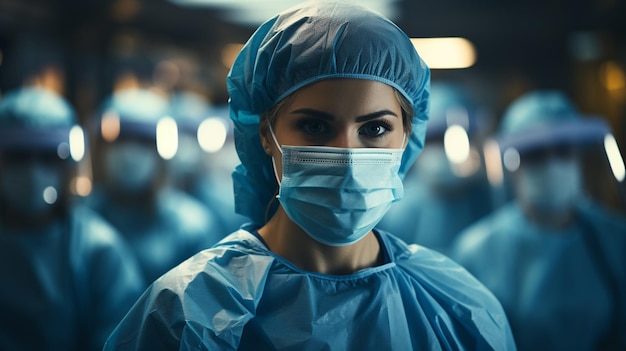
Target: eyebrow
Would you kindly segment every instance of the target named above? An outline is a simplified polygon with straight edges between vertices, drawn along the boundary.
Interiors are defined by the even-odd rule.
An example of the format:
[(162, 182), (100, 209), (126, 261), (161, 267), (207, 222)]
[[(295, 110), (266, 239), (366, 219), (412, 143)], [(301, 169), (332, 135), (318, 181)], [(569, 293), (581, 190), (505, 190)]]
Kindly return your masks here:
[[(333, 120), (335, 117), (331, 114), (321, 111), (313, 109), (307, 108), (303, 108), (292, 111), (291, 110), (291, 114), (303, 114), (322, 119), (327, 120)], [(397, 114), (390, 110), (385, 109), (360, 116), (356, 117), (356, 122), (363, 122), (378, 118), (383, 116), (390, 115), (397, 117)]]

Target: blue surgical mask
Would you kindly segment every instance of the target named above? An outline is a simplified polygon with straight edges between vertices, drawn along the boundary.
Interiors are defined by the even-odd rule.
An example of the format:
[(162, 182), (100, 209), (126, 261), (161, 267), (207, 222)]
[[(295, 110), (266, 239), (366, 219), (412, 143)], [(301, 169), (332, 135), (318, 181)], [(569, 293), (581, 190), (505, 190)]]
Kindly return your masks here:
[(122, 190), (129, 193), (138, 193), (144, 191), (150, 187), (158, 175), (158, 165), (160, 161), (154, 147), (140, 143), (127, 141), (128, 142), (119, 142), (110, 146), (104, 158), (107, 178), (109, 184)]
[(194, 175), (200, 172), (203, 161), (203, 152), (198, 142), (198, 139), (194, 136), (184, 134), (180, 134), (178, 141), (178, 150), (174, 157), (168, 161), (170, 175), (175, 181), (183, 179), (187, 176)]
[(35, 217), (40, 216), (53, 208), (53, 204), (57, 202), (60, 190), (62, 192), (62, 175), (58, 167), (44, 163), (36, 162), (27, 162), (12, 166), (2, 169), (3, 175), (0, 184), (0, 190), (6, 202), (16, 211), (23, 215)]
[(343, 246), (353, 244), (361, 239), (376, 226), (394, 202), (403, 197), (403, 187), (399, 172), (403, 149), (369, 148), (343, 148), (312, 146), (280, 146), (273, 136), (282, 153), (282, 180), (280, 184), (278, 199), (289, 218), (297, 224), (310, 236), (318, 242), (331, 246)]
[(456, 187), (463, 182), (463, 178), (456, 176), (452, 170), (452, 166), (449, 161), (442, 144), (428, 145), (427, 145), (417, 159), (414, 166), (419, 178), (435, 189), (448, 189)]
[(582, 180), (579, 163), (574, 159), (565, 159), (553, 158), (543, 163), (527, 165), (519, 169), (519, 173), (517, 185), (517, 193), (521, 200), (537, 209), (546, 213), (559, 213), (566, 210), (569, 210), (581, 193)]

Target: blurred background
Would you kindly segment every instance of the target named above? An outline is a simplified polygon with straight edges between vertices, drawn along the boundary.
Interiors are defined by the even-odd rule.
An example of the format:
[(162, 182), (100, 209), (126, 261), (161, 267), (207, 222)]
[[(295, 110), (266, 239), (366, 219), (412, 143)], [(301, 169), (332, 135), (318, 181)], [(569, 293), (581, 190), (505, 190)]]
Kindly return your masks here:
[[(105, 96), (109, 95), (120, 67), (132, 67), (166, 89), (183, 83), (207, 95), (217, 105), (226, 103), (225, 77), (237, 45), (243, 43), (261, 21), (298, 1), (225, 0), (0, 0), (0, 92), (21, 85), (38, 71), (43, 84), (52, 85), (71, 101), (82, 118), (87, 118)], [(513, 98), (532, 88), (558, 88), (570, 93), (583, 111), (606, 116), (615, 130), (619, 140), (623, 140), (623, 119), (626, 94), (626, 24), (623, 20), (626, 2), (617, 0), (592, 0), (556, 1), (534, 0), (513, 2), (489, 0), (471, 1), (453, 0), (421, 1), (399, 0), (361, 1), (392, 18), (409, 36), (417, 38), (442, 37), (461, 37), (469, 40), (475, 51), (475, 61), (469, 68), (433, 70), (433, 79), (452, 78), (469, 83), (497, 116)]]
[[(298, 1), (224, 0), (0, 0), (0, 94), (25, 84), (45, 86), (62, 94), (75, 108), (81, 122), (87, 122), (108, 95), (116, 90), (148, 82), (151, 88), (166, 95), (179, 90), (192, 91), (203, 96), (214, 106), (224, 106), (228, 99), (225, 80), (230, 64), (241, 45), (261, 22)], [(571, 1), (533, 0), (515, 2), (488, 0), (473, 1), (451, 0), (373, 0), (361, 1), (388, 16), (413, 38), (432, 71), (433, 80), (453, 80), (470, 89), (484, 108), (490, 126), (494, 127), (508, 104), (523, 93), (533, 89), (559, 89), (569, 94), (582, 112), (607, 118), (620, 145), (626, 144), (626, 24), (623, 20), (626, 2), (617, 0), (575, 0)], [(431, 42), (427, 38), (454, 38), (448, 42)]]

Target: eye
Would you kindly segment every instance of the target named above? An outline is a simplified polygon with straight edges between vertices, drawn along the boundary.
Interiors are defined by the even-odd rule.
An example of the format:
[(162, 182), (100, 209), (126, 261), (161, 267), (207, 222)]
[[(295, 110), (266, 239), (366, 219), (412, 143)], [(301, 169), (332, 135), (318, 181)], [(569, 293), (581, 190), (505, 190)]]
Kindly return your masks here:
[(304, 131), (306, 134), (314, 136), (320, 135), (328, 132), (329, 130), (328, 124), (326, 122), (316, 119), (303, 119), (298, 122), (298, 126), (300, 130)]
[(366, 136), (371, 137), (379, 137), (392, 130), (391, 126), (386, 121), (382, 120), (377, 120), (372, 122), (367, 123), (360, 128), (359, 133)]

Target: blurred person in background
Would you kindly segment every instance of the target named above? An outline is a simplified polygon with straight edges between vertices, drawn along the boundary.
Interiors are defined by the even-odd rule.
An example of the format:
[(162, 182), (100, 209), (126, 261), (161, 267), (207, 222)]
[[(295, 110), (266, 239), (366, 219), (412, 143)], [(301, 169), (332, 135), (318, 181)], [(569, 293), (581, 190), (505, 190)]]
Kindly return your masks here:
[(88, 199), (88, 203), (119, 230), (130, 244), (142, 269), (144, 280), (149, 284), (161, 275), (195, 253), (212, 245), (225, 235), (213, 214), (192, 197), (167, 185), (165, 160), (173, 157), (177, 148), (177, 128), (173, 119), (166, 116), (168, 103), (162, 96), (141, 88), (130, 88), (117, 91), (105, 102), (93, 124), (96, 143), (94, 162), (95, 177), (94, 190)]
[(178, 142), (178, 150), (175, 156), (168, 161), (168, 170), (172, 186), (186, 192), (204, 204), (216, 217), (224, 233), (230, 233), (238, 229), (247, 221), (246, 217), (235, 213), (233, 189), (231, 174), (238, 163), (238, 159), (233, 142), (232, 124), (226, 115), (210, 105), (202, 95), (191, 91), (179, 91), (171, 95), (169, 101), (169, 114), (177, 121), (179, 133)]
[(142, 292), (143, 285), (141, 275), (132, 255), (117, 231), (97, 214), (77, 203), (71, 192), (77, 171), (77, 163), (84, 155), (85, 141), (72, 107), (61, 97), (52, 91), (37, 87), (26, 87), (8, 92), (0, 102), (0, 278), (4, 282), (0, 294), (0, 350), (100, 350), (107, 336)]
[(380, 227), (396, 234), (408, 243), (416, 243), (446, 253), (459, 232), (492, 210), (491, 194), (481, 154), (481, 131), (484, 127), (479, 116), (480, 111), (474, 100), (462, 86), (451, 82), (433, 82), (431, 86), (429, 119), (424, 149), (405, 178), (405, 198), (392, 206), (381, 222)]
[(583, 162), (586, 158), (611, 162), (615, 177), (594, 167), (595, 180), (608, 184), (623, 179), (624, 165), (616, 146), (611, 147), (612, 136), (608, 125), (601, 119), (583, 118), (564, 94), (557, 91), (532, 91), (519, 98), (510, 105), (503, 118), (497, 140), (503, 164), (512, 187), (513, 201), (470, 227), (460, 235), (452, 250), (452, 256), (487, 286), (499, 299), (507, 312), (519, 350), (626, 350), (626, 220), (586, 192)]

